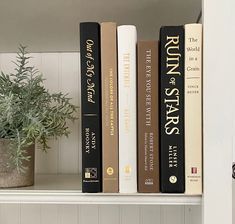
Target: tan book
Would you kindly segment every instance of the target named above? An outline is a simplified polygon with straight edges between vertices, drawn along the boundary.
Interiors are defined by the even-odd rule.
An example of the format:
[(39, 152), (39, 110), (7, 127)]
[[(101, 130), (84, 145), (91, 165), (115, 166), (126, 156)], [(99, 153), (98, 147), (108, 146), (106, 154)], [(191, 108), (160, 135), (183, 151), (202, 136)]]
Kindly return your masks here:
[(159, 192), (159, 124), (159, 111), (158, 80), (159, 79), (158, 72), (158, 41), (139, 41), (137, 46), (138, 50), (138, 119), (138, 192), (149, 193), (155, 193)]
[(185, 194), (202, 194), (202, 24), (186, 24), (185, 27), (185, 179)]
[(118, 188), (119, 184), (118, 179), (118, 127), (117, 110), (118, 112), (117, 103), (117, 51), (116, 28), (116, 23), (109, 22), (101, 23), (101, 62), (102, 96), (102, 143), (103, 165), (103, 192), (115, 193), (118, 192)]

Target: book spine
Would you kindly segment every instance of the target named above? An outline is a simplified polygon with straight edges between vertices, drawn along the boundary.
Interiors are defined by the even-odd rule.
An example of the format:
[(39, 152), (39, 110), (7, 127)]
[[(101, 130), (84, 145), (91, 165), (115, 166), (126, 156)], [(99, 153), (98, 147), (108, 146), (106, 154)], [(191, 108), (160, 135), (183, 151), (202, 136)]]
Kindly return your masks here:
[(186, 24), (185, 27), (185, 176), (186, 180), (185, 185), (185, 194), (202, 194), (202, 24)]
[(138, 53), (138, 86), (137, 90), (138, 94), (138, 161), (138, 192), (145, 193), (157, 193), (160, 191), (159, 180), (159, 133), (158, 129), (159, 123), (159, 112), (158, 81), (159, 77), (158, 72), (158, 41), (139, 41), (137, 45)]
[(137, 34), (136, 27), (131, 25), (124, 25), (118, 27), (118, 85), (119, 107), (119, 191), (122, 193), (133, 193), (137, 192), (137, 130), (136, 97), (136, 52)]
[(101, 156), (102, 158), (101, 149), (101, 88), (100, 55), (100, 25), (97, 23), (91, 23), (80, 23), (80, 41), (81, 63), (81, 96), (82, 112), (81, 116), (82, 120), (82, 191), (90, 193), (95, 192), (102, 192), (102, 169)]
[(184, 150), (184, 26), (167, 26), (160, 29), (160, 70), (160, 109), (161, 113), (160, 120), (160, 130), (161, 134), (160, 141), (161, 167), (161, 191), (164, 193), (183, 193), (185, 189)]
[(102, 141), (103, 175), (103, 192), (110, 193), (118, 193), (118, 124), (117, 91), (117, 51), (116, 28), (116, 23), (106, 22), (101, 23), (101, 63), (102, 85), (102, 122), (103, 120), (102, 129)]

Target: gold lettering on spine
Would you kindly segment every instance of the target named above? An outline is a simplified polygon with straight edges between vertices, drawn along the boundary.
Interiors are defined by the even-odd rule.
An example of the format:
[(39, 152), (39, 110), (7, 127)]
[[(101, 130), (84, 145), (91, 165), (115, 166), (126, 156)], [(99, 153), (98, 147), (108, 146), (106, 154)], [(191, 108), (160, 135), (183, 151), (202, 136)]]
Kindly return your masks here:
[(125, 53), (123, 56), (124, 68), (124, 86), (125, 88), (129, 88), (130, 86), (130, 55), (129, 53)]
[(166, 75), (170, 76), (169, 83), (169, 88), (165, 88), (165, 97), (164, 102), (166, 106), (166, 115), (165, 132), (168, 136), (173, 134), (178, 135), (180, 134), (180, 130), (178, 126), (178, 125), (180, 121), (178, 111), (179, 111), (180, 97), (180, 92), (178, 88), (176, 88), (176, 78), (173, 76), (177, 76), (181, 75), (181, 73), (179, 69), (180, 67), (180, 56), (181, 58), (180, 50), (180, 46), (179, 44), (180, 40), (179, 35), (175, 36), (167, 36), (166, 39), (167, 40), (165, 45), (166, 51)]
[[(130, 53), (124, 53), (123, 56), (123, 62), (124, 62), (123, 66), (124, 82), (124, 88), (130, 88)], [(130, 130), (130, 114), (129, 107), (127, 108), (125, 108), (124, 113), (124, 123), (125, 131), (127, 134)]]
[(95, 103), (95, 98), (94, 100), (95, 92), (95, 84), (92, 79), (95, 74), (94, 68), (95, 70), (94, 62), (93, 51), (94, 45), (94, 41), (90, 39), (87, 39), (86, 42), (86, 51), (85, 58), (87, 59), (86, 64), (86, 69), (87, 83), (86, 81), (87, 87), (87, 101), (93, 104)]
[(176, 70), (179, 68), (179, 59), (181, 56), (181, 54), (177, 53), (179, 50), (179, 36), (171, 37), (167, 36), (167, 42), (165, 46), (165, 47), (167, 51), (166, 67), (169, 68), (167, 74), (174, 75), (180, 75), (180, 72)]
[(145, 75), (146, 79), (145, 86), (145, 125), (147, 126), (151, 126), (152, 120), (151, 122), (152, 116), (151, 118), (152, 104), (152, 100), (151, 96), (152, 90), (151, 76), (152, 70), (151, 64), (152, 58), (152, 54), (151, 49), (149, 49), (145, 51)]
[(114, 89), (113, 70), (111, 67), (109, 70), (109, 94), (110, 92), (109, 99), (109, 107), (110, 123), (110, 134), (112, 137), (115, 133), (114, 122)]
[(178, 167), (178, 151), (177, 146), (173, 145), (169, 145), (168, 156), (169, 161), (168, 165), (169, 163), (169, 168)]

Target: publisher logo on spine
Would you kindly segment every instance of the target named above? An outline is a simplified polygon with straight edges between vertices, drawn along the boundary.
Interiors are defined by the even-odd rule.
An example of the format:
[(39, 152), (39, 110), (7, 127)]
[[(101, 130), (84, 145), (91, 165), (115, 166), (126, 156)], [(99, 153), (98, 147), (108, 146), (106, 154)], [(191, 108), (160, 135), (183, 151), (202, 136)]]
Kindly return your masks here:
[(110, 176), (113, 175), (114, 171), (115, 170), (111, 167), (108, 167), (106, 171), (108, 172), (106, 173)]
[(126, 165), (124, 168), (124, 172), (127, 174), (130, 174), (131, 172), (131, 166), (130, 165)]
[(96, 179), (97, 177), (97, 168), (85, 168), (85, 178), (90, 179)]
[(169, 183), (175, 184), (177, 181), (177, 177), (175, 176), (170, 176), (169, 181), (171, 182)]
[(191, 173), (193, 174), (197, 174), (197, 167), (191, 167)]

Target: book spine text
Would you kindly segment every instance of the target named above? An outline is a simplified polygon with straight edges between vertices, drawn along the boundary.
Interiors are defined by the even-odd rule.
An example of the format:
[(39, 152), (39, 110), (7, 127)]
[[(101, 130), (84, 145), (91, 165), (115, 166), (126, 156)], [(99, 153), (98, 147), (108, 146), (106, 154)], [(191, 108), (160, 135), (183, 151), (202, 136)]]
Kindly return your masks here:
[(117, 51), (116, 28), (116, 24), (111, 22), (105, 22), (101, 24), (101, 63), (102, 85), (102, 141), (103, 175), (103, 192), (110, 193), (117, 193), (118, 191), (118, 151), (118, 126), (117, 89)]
[(101, 88), (100, 55), (100, 25), (97, 23), (88, 22), (90, 23), (80, 23), (80, 41), (81, 63), (81, 102), (82, 106), (81, 110), (82, 126), (82, 191), (90, 193), (95, 192), (102, 192), (102, 181), (101, 144), (101, 92), (100, 94)]
[(137, 47), (138, 45), (138, 86), (137, 90), (138, 94), (138, 161), (138, 192), (147, 193), (155, 193), (159, 192), (159, 127), (159, 105), (158, 82), (159, 78), (158, 73), (158, 41), (139, 41)]
[(131, 25), (124, 25), (118, 27), (118, 77), (119, 109), (119, 191), (122, 193), (133, 193), (137, 192), (137, 129), (136, 98), (136, 50), (137, 34), (136, 27)]
[(185, 189), (184, 152), (184, 26), (167, 26), (161, 28), (160, 33), (160, 109), (161, 113), (160, 120), (160, 130), (161, 134), (160, 143), (161, 165), (161, 191), (164, 193), (183, 193)]
[(185, 194), (202, 194), (202, 24), (186, 24), (185, 27), (185, 176), (186, 180), (185, 185)]

